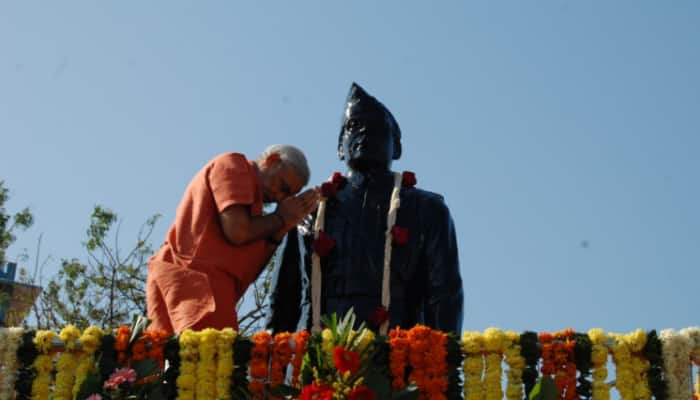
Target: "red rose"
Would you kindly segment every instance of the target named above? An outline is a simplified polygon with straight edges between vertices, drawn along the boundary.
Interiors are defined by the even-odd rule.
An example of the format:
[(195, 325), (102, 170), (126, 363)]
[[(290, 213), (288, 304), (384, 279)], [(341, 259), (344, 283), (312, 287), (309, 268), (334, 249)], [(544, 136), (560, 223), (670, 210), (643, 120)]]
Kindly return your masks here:
[(330, 181), (334, 184), (335, 184), (338, 190), (342, 189), (346, 184), (348, 179), (339, 172), (334, 172), (332, 176)]
[(416, 177), (414, 173), (409, 171), (404, 171), (402, 175), (402, 186), (405, 187), (411, 187), (415, 186), (417, 182)]
[(299, 400), (332, 400), (333, 394), (333, 389), (326, 385), (317, 385), (315, 381), (311, 383), (313, 384), (304, 386), (300, 395)]
[(321, 257), (324, 257), (330, 254), (333, 249), (335, 245), (335, 240), (330, 236), (326, 234), (322, 230), (320, 230), (318, 236), (314, 241), (312, 245), (313, 250)]
[(409, 238), (409, 232), (408, 228), (398, 226), (394, 225), (392, 228), (393, 243), (398, 246), (403, 246), (408, 242)]
[(387, 309), (383, 306), (379, 306), (372, 311), (369, 317), (369, 321), (378, 327), (384, 324), (389, 318), (389, 313)]
[(359, 386), (354, 389), (349, 393), (348, 400), (376, 400), (376, 395), (372, 390), (365, 386)]
[(356, 352), (347, 350), (341, 346), (336, 346), (333, 353), (334, 355), (334, 364), (337, 370), (342, 374), (348, 371), (352, 374), (356, 373), (359, 369), (360, 361), (359, 354)]

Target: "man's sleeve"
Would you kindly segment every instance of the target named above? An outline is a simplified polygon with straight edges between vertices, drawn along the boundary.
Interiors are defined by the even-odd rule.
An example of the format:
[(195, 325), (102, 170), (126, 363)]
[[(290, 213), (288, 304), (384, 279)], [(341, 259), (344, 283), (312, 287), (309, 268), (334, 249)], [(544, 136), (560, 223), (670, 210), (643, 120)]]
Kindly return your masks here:
[(254, 173), (246, 158), (240, 154), (233, 153), (220, 156), (214, 159), (208, 174), (208, 181), (219, 213), (231, 205), (250, 205), (254, 204), (256, 186)]

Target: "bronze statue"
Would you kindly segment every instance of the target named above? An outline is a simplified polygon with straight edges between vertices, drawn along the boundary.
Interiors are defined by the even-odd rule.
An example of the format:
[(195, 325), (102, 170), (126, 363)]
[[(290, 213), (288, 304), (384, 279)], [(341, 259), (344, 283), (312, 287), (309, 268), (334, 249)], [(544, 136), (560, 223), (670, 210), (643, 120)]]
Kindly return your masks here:
[[(463, 294), (454, 224), (441, 195), (414, 187), (416, 178), (411, 172), (398, 176), (390, 170), (392, 161), (401, 157), (401, 132), (398, 124), (388, 109), (354, 82), (347, 97), (343, 121), (338, 140), (338, 157), (348, 165), (348, 178), (336, 175), (331, 183), (324, 184), (326, 200), (322, 237), (315, 242), (309, 226), (300, 228), (301, 237), (290, 233), (273, 290), (267, 327), (276, 331), (291, 331), (312, 326), (311, 254), (315, 251), (320, 257), (320, 313), (326, 315), (334, 313), (342, 316), (352, 307), (359, 321), (367, 321), (370, 328), (377, 330), (388, 319), (388, 327), (400, 326), (407, 328), (419, 323), (445, 331), (461, 332), (463, 312)], [(395, 185), (399, 203), (394, 226), (387, 229), (390, 203)], [(390, 250), (389, 279), (383, 289), (385, 247)], [(382, 295), (389, 288), (388, 314), (383, 306)], [(388, 230), (392, 241), (384, 246)]]

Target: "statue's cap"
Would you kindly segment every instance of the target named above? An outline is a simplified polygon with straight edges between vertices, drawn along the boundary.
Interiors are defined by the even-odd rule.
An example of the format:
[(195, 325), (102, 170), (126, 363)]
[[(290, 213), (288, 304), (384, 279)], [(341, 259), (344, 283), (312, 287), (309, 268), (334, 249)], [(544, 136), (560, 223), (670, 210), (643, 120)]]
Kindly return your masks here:
[(344, 118), (347, 119), (351, 110), (357, 112), (372, 114), (376, 114), (377, 117), (385, 119), (389, 128), (396, 137), (400, 138), (401, 134), (399, 126), (393, 115), (384, 104), (371, 95), (357, 83), (353, 82), (348, 93), (346, 101), (346, 106), (344, 114)]

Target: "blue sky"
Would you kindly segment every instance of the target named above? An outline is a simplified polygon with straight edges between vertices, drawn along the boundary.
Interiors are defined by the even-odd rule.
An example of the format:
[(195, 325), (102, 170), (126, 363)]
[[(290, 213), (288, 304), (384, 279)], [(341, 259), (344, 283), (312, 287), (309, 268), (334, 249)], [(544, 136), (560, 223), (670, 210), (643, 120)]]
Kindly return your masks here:
[(700, 29), (700, 3), (693, 1), (537, 1), (429, 2), (387, 1), (323, 2), (169, 2), (9, 1), (0, 3), (0, 177), (11, 190), (10, 212), (29, 205), (37, 219), (34, 227), (21, 235), (8, 256), (35, 251), (37, 238), (43, 232), (42, 254), (54, 257), (45, 272), (55, 272), (61, 258), (86, 258), (81, 242), (94, 204), (108, 206), (123, 219), (121, 241), (128, 243), (148, 215), (163, 214), (152, 241), (161, 243), (187, 182), (209, 158), (233, 150), (254, 157), (269, 143), (293, 143), (307, 151), (314, 183), (345, 167), (336, 157), (335, 148), (344, 98), (351, 82), (356, 80), (391, 109), (402, 126), (404, 153), (393, 169), (415, 171), (420, 187), (443, 194), (456, 222), (466, 302), (464, 329), (557, 330), (568, 326), (582, 331), (595, 326), (622, 333), (637, 328), (680, 328), (700, 323), (696, 299), (700, 272)]

